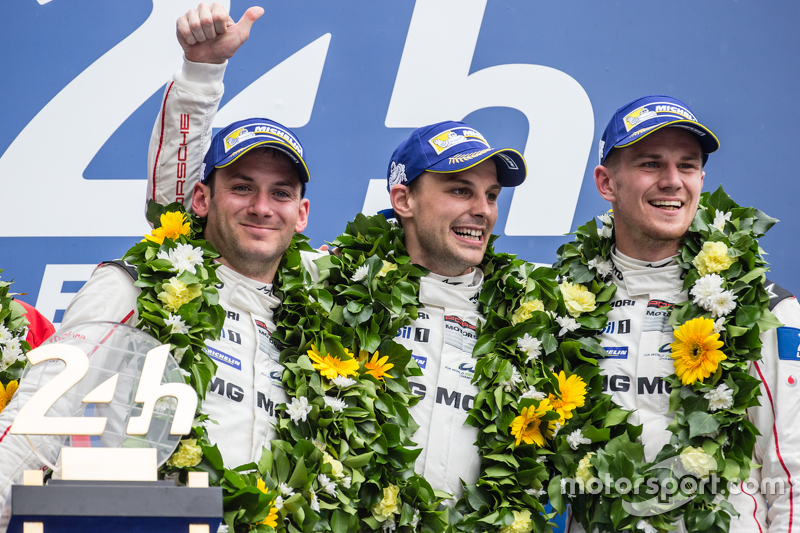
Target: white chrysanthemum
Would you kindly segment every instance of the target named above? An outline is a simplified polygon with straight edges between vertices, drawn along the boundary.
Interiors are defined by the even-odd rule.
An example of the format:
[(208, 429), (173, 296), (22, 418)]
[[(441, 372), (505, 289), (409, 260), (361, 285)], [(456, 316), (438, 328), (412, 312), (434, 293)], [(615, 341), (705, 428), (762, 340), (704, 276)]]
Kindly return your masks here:
[(326, 406), (330, 407), (334, 413), (343, 411), (342, 410), (348, 406), (345, 401), (341, 399), (327, 396), (324, 396), (323, 400)]
[(592, 441), (589, 439), (584, 437), (581, 429), (577, 429), (571, 433), (566, 437), (567, 442), (573, 450), (577, 450), (581, 444), (591, 444)]
[(320, 440), (316, 438), (312, 439), (312, 444), (319, 450), (325, 453), (326, 453), (326, 445)]
[(556, 421), (552, 434), (553, 439), (563, 427), (563, 426), (560, 422)]
[(525, 489), (526, 494), (527, 494), (535, 498), (538, 498), (546, 494), (546, 492), (543, 488), (541, 489), (536, 490), (538, 489), (527, 488), (529, 489)]
[(713, 333), (720, 333), (725, 329), (724, 325), (724, 321), (725, 319), (721, 317), (716, 320), (713, 327)]
[(613, 234), (612, 229), (610, 226), (603, 226), (602, 228), (598, 228), (597, 232), (599, 237), (602, 238), (606, 238), (610, 239), (611, 238)]
[(393, 515), (387, 518), (382, 524), (382, 533), (391, 533), (395, 531), (396, 527), (396, 523)]
[(517, 339), (517, 346), (527, 357), (525, 361), (525, 365), (532, 360), (538, 359), (542, 352), (542, 343), (536, 338), (530, 336), (527, 332), (522, 337)]
[(0, 344), (4, 344), (13, 338), (13, 337), (10, 331), (4, 326), (0, 324)]
[(419, 509), (415, 509), (414, 512), (413, 516), (409, 524), (410, 525), (412, 529), (416, 529), (419, 523), (420, 519), (420, 513)]
[(547, 461), (547, 457), (543, 455), (541, 455), (536, 458), (536, 462), (541, 464), (545, 464)]
[(557, 316), (556, 321), (561, 328), (557, 336), (562, 336), (569, 332), (579, 329), (580, 325), (574, 318), (566, 316), (565, 317)]
[(337, 376), (330, 381), (340, 389), (344, 389), (351, 386), (357, 382), (355, 380), (344, 376)]
[(547, 398), (547, 394), (543, 392), (538, 391), (533, 387), (531, 387), (521, 395), (521, 399), (532, 399), (541, 401)]
[(19, 339), (12, 337), (10, 340), (6, 341), (5, 345), (2, 350), (2, 363), (0, 366), (3, 366), (2, 370), (15, 363), (23, 354)]
[(336, 486), (335, 482), (334, 482), (324, 474), (320, 474), (317, 476), (317, 480), (320, 486), (320, 488), (330, 495), (335, 496), (337, 495)]
[(277, 496), (273, 504), (274, 506), (277, 510), (281, 510), (283, 506), (283, 497), (279, 495), (280, 496)]
[(350, 489), (351, 485), (351, 477), (349, 476), (345, 476), (340, 480), (340, 484), (346, 488)]
[(179, 243), (174, 249), (169, 250), (169, 252), (161, 251), (157, 254), (157, 258), (168, 260), (172, 265), (172, 271), (178, 272), (178, 276), (185, 271), (196, 274), (196, 266), (203, 264), (203, 252), (201, 248), (186, 244)]
[(506, 381), (499, 383), (503, 387), (506, 392), (510, 392), (514, 387), (523, 382), (522, 377), (516, 367), (512, 367), (512, 374), (510, 378)]
[(284, 482), (283, 482), (279, 484), (278, 489), (282, 495), (286, 497), (290, 497), (295, 494), (294, 490), (290, 487)]
[(165, 326), (170, 326), (170, 334), (187, 334), (190, 328), (186, 324), (183, 320), (180, 315), (176, 315), (169, 313), (168, 319), (165, 319)]
[(648, 522), (643, 519), (637, 523), (636, 528), (641, 530), (645, 533), (658, 533), (657, 529)]
[(699, 306), (706, 309), (712, 298), (722, 292), (723, 278), (716, 274), (709, 274), (698, 279), (690, 290), (690, 294), (693, 298), (693, 302)]
[(705, 399), (709, 401), (709, 411), (714, 411), (722, 409), (729, 409), (733, 404), (733, 390), (723, 383), (713, 390), (708, 392), (703, 395)]
[(724, 291), (712, 298), (707, 309), (711, 312), (712, 318), (722, 317), (726, 316), (735, 309), (736, 305), (735, 301), (737, 297), (730, 291)]
[(730, 212), (723, 213), (720, 211), (716, 211), (716, 214), (714, 220), (711, 225), (721, 231), (725, 231), (724, 230), (725, 223), (731, 220), (732, 213)]
[(365, 279), (368, 273), (368, 267), (365, 263), (357, 269), (351, 279), (354, 282), (359, 282)]
[(595, 270), (602, 278), (606, 278), (612, 273), (613, 269), (613, 263), (609, 260), (604, 260), (599, 256), (597, 256), (588, 262), (588, 267)]
[(311, 500), (309, 504), (313, 511), (319, 512), (320, 510), (319, 501), (317, 497), (315, 492), (312, 490), (310, 491), (311, 495)]
[(173, 348), (172, 353), (175, 360), (178, 364), (180, 364), (185, 354), (188, 349), (188, 347), (175, 347), (173, 344)]
[(305, 396), (300, 398), (294, 397), (291, 402), (287, 407), (287, 411), (292, 421), (296, 424), (300, 421), (306, 421), (308, 414), (312, 411), (313, 407), (308, 404), (308, 400)]
[(611, 226), (613, 222), (611, 215), (607, 212), (600, 215), (597, 217), (602, 223), (604, 225)]

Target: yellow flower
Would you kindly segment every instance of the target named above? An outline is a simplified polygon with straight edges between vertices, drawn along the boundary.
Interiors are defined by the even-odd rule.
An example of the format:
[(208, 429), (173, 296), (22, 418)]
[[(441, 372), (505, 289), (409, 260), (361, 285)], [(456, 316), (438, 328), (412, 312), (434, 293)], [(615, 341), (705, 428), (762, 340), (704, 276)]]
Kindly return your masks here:
[(162, 292), (158, 294), (158, 299), (164, 304), (164, 308), (171, 312), (177, 313), (180, 307), (200, 296), (202, 292), (199, 285), (187, 285), (178, 279), (177, 277), (173, 277), (167, 282), (162, 285)]
[(589, 452), (581, 459), (578, 465), (575, 476), (581, 491), (584, 492), (586, 487), (594, 477), (591, 470), (592, 464), (591, 466), (590, 458), (596, 453), (592, 452)]
[(511, 434), (516, 437), (516, 445), (518, 446), (523, 442), (527, 444), (535, 444), (540, 447), (544, 447), (545, 438), (550, 438), (551, 433), (549, 427), (545, 427), (543, 432), (540, 426), (542, 422), (541, 418), (550, 408), (549, 401), (546, 399), (541, 401), (537, 408), (532, 406), (523, 408), (519, 416), (514, 419), (511, 425)]
[(574, 284), (565, 281), (560, 287), (568, 313), (575, 318), (586, 312), (590, 312), (596, 309), (595, 295), (584, 286), (580, 284)]
[(390, 485), (383, 489), (383, 497), (381, 501), (373, 506), (371, 510), (374, 518), (380, 522), (383, 522), (394, 514), (401, 514), (401, 501), (399, 497), (399, 487), (395, 485)]
[(724, 242), (707, 242), (704, 243), (703, 248), (694, 259), (692, 263), (698, 270), (700, 275), (704, 276), (711, 273), (718, 273), (726, 270), (738, 259), (730, 257), (727, 253), (728, 249)]
[(343, 467), (342, 463), (334, 458), (326, 452), (323, 452), (323, 462), (331, 464), (332, 470), (332, 475), (337, 478), (342, 477), (343, 473)]
[(366, 373), (371, 375), (379, 380), (384, 380), (384, 376), (386, 377), (393, 378), (387, 373), (394, 365), (388, 362), (388, 356), (380, 357), (379, 351), (376, 351), (373, 355), (371, 359), (368, 356), (368, 352), (361, 350), (359, 358), (361, 361), (365, 361), (364, 366), (368, 369)]
[(563, 425), (566, 419), (572, 418), (573, 412), (576, 408), (581, 407), (585, 404), (586, 388), (586, 384), (580, 376), (574, 374), (567, 378), (563, 369), (558, 375), (558, 395), (549, 394), (548, 398), (552, 408), (560, 415), (558, 422)]
[(1, 413), (8, 404), (13, 396), (18, 387), (18, 381), (11, 381), (4, 387), (0, 382), (0, 411)]
[(519, 511), (513, 510), (514, 521), (511, 525), (500, 528), (498, 533), (528, 533), (533, 529), (533, 524), (530, 518), (531, 514), (528, 510)]
[(705, 477), (717, 469), (717, 463), (713, 456), (706, 453), (703, 448), (688, 446), (681, 451), (680, 458), (685, 469), (691, 474), (699, 478)]
[(271, 507), (270, 512), (268, 515), (260, 524), (270, 525), (274, 530), (277, 528), (278, 520), (278, 509), (275, 507)]
[(672, 351), (671, 356), (674, 360), (675, 372), (684, 385), (689, 385), (698, 380), (702, 381), (716, 371), (720, 361), (727, 359), (726, 355), (720, 350), (724, 343), (719, 340), (719, 333), (713, 333), (714, 319), (700, 317), (688, 321), (676, 330), (675, 335), (676, 342), (670, 344)]
[(535, 299), (522, 303), (512, 315), (512, 324), (516, 325), (517, 324), (523, 322), (531, 317), (533, 312), (538, 311), (544, 311), (543, 303), (539, 299)]
[(154, 229), (150, 234), (145, 236), (145, 239), (151, 241), (162, 244), (166, 237), (174, 241), (181, 235), (189, 237), (191, 232), (189, 223), (186, 219), (185, 214), (180, 212), (168, 212), (161, 215), (160, 220), (160, 227)]
[(321, 375), (329, 379), (333, 379), (339, 376), (353, 375), (358, 373), (358, 362), (352, 358), (352, 354), (345, 348), (345, 353), (351, 356), (351, 359), (340, 360), (338, 357), (334, 357), (328, 354), (323, 358), (320, 353), (312, 343), (312, 348), (307, 351), (309, 358), (314, 362), (313, 367), (320, 371)]
[(197, 443), (197, 439), (182, 439), (178, 450), (166, 461), (168, 466), (180, 467), (184, 468), (193, 467), (199, 464), (203, 455), (202, 448)]
[(378, 277), (382, 277), (386, 275), (391, 271), (397, 270), (398, 268), (397, 264), (392, 263), (385, 260), (383, 260), (383, 265), (381, 269), (377, 275)]

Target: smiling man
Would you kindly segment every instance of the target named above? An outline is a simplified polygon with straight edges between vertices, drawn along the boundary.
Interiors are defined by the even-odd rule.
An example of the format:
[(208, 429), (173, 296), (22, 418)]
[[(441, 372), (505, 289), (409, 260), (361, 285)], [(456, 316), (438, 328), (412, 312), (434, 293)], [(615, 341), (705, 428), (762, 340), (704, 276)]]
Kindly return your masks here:
[(482, 318), (478, 311), (478, 298), (485, 274), (479, 268), (498, 215), (497, 198), (503, 188), (519, 186), (527, 176), (524, 158), (515, 149), (493, 149), (480, 133), (462, 122), (442, 122), (415, 130), (393, 153), (388, 170), (388, 186), (394, 214), (404, 229), (404, 243), (412, 261), (432, 271), (420, 281), (420, 313), (409, 329), (415, 334), (398, 335), (397, 341), (411, 350), (423, 374), (409, 382), (412, 391), (420, 396), (420, 401), (409, 410), (420, 427), (413, 437), (422, 449), (415, 466), (417, 473), (424, 475), (434, 488), (447, 491), (459, 498), (462, 492), (461, 479), (468, 484), (476, 483), (480, 470), (480, 457), (476, 446), (477, 428), (464, 425), (478, 388), (471, 383), (474, 373), (473, 348), (477, 339), (476, 326)]
[[(628, 421), (643, 425), (642, 437), (646, 461), (654, 461), (661, 448), (670, 442), (670, 390), (664, 378), (676, 372), (669, 345), (675, 341), (673, 327), (668, 321), (672, 307), (688, 299), (683, 277), (685, 272), (675, 258), (696, 214), (705, 176), (704, 167), (709, 154), (719, 149), (719, 142), (711, 130), (701, 124), (686, 104), (670, 96), (658, 95), (642, 97), (620, 108), (611, 119), (600, 142), (600, 162), (594, 172), (597, 190), (613, 207), (612, 278), (617, 287), (608, 316), (608, 325), (598, 339), (610, 355), (598, 362), (605, 376), (604, 387), (617, 404), (633, 412)], [(748, 409), (747, 417), (758, 429), (754, 462), (764, 466), (753, 470), (750, 477), (758, 483), (780, 482), (781, 491), (764, 490), (765, 484), (728, 498), (740, 515), (731, 519), (730, 532), (789, 532), (797, 519), (796, 490), (791, 487), (800, 470), (796, 452), (798, 440), (794, 419), (800, 403), (792, 387), (800, 365), (797, 359), (800, 307), (792, 295), (768, 280), (765, 285), (771, 298), (769, 308), (787, 327), (762, 332), (761, 361), (750, 364), (749, 373), (762, 381), (761, 407)], [(644, 520), (636, 527), (647, 532), (656, 530)], [(583, 532), (583, 528), (573, 519), (569, 532)], [(683, 522), (676, 531), (685, 531)]]

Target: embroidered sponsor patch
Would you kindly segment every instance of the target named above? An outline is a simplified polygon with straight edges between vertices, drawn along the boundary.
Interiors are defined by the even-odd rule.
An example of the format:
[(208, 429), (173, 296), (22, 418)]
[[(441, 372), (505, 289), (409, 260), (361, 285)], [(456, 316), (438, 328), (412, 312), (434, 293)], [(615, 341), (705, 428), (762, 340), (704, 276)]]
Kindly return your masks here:
[(647, 332), (660, 331), (665, 334), (671, 334), (673, 330), (672, 326), (668, 323), (670, 311), (674, 308), (675, 304), (661, 300), (653, 300), (648, 302), (643, 324), (642, 332)]
[(237, 358), (208, 346), (207, 345), (204, 351), (213, 359), (241, 371), (241, 361)]
[(477, 340), (476, 331), (476, 326), (465, 320), (455, 315), (444, 315), (444, 342), (449, 345), (457, 349), (471, 354)]
[(460, 164), (469, 161), (478, 157), (491, 150), (487, 148), (479, 151), (457, 154), (453, 156), (448, 159), (448, 164), (452, 165), (456, 164)]
[(606, 359), (627, 359), (628, 355), (629, 347), (625, 346), (626, 347), (604, 347), (607, 353)]
[(695, 116), (687, 109), (669, 102), (655, 102), (638, 108), (632, 111), (624, 117), (623, 122), (628, 131), (647, 121), (659, 118), (666, 117), (673, 118), (677, 120), (689, 120), (697, 123)]
[(302, 157), (303, 153), (302, 146), (292, 134), (285, 130), (271, 125), (255, 123), (237, 129), (227, 135), (224, 140), (225, 150), (226, 153), (244, 141), (249, 139), (256, 138), (260, 141), (279, 141), (290, 146)]
[(779, 358), (782, 360), (800, 361), (800, 329), (788, 327), (782, 327), (777, 329)]
[(429, 143), (436, 152), (439, 155), (448, 149), (468, 141), (477, 141), (489, 148), (489, 144), (480, 133), (470, 128), (458, 127), (440, 133), (428, 140)]
[(427, 358), (423, 356), (413, 355), (412, 353), (412, 357), (417, 364), (421, 369), (425, 369), (427, 364)]

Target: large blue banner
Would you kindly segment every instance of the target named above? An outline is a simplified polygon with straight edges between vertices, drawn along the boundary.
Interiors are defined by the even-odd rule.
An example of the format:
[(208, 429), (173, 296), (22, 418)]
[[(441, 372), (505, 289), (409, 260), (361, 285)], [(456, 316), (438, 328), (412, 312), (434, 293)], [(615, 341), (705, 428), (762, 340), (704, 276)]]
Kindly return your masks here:
[[(796, 169), (787, 158), (799, 144), (797, 100), (800, 5), (794, 2), (596, 1), (477, 0), (244, 2), (227, 3), (236, 21), (248, 6), (259, 2), (267, 11), (227, 69), (225, 95), (215, 127), (246, 116), (269, 116), (295, 129), (306, 148), (312, 178), (308, 192), (312, 211), (307, 232), (314, 246), (334, 237), (358, 211), (373, 213), (389, 204), (384, 181), (391, 152), (415, 127), (445, 119), (464, 120), (482, 132), (493, 146), (506, 145), (524, 152), (530, 173), (526, 184), (499, 196), (498, 248), (535, 262), (552, 262), (565, 233), (609, 207), (595, 191), (593, 176), (602, 131), (616, 107), (645, 94), (668, 93), (685, 101), (722, 141), (706, 166), (705, 190), (722, 185), (739, 203), (755, 206), (782, 220), (762, 242), (773, 268), (770, 278), (793, 292), (800, 288), (794, 270), (799, 261)], [(18, 0), (5, 6), (0, 85), (0, 198), (0, 266), (3, 279), (16, 279), (15, 289), (57, 324), (70, 300), (98, 262), (118, 257), (148, 230), (143, 216), (147, 145), (165, 82), (182, 62), (174, 31), (175, 20), (198, 0)]]

